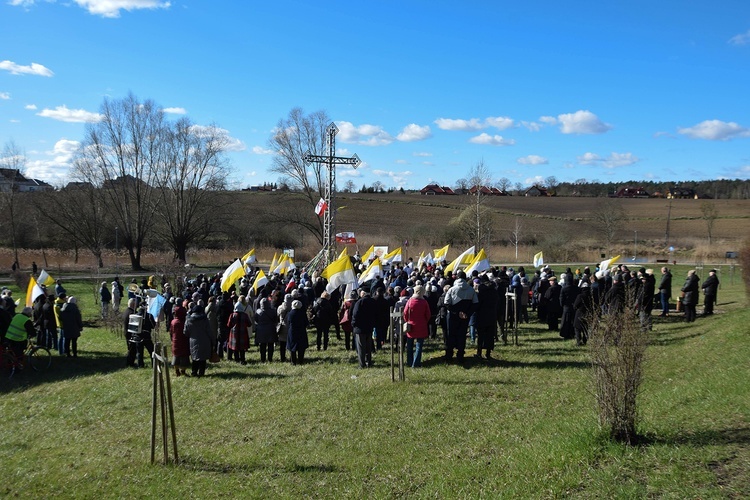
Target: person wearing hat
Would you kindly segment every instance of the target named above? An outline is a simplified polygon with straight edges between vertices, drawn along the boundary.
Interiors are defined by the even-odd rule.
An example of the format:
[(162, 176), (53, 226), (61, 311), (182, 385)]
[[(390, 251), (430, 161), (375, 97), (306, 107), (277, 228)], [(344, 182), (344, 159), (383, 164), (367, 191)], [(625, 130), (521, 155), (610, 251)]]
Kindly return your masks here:
[(24, 307), (20, 313), (15, 314), (12, 318), (5, 334), (5, 341), (10, 349), (14, 354), (18, 362), (23, 366), (24, 354), (27, 344), (28, 338), (34, 336), (35, 332), (31, 318), (32, 314), (32, 307)]
[(491, 359), (491, 353), (494, 348), (494, 343), (497, 332), (498, 303), (501, 301), (494, 283), (485, 273), (480, 279), (480, 283), (477, 289), (478, 307), (476, 314), (477, 346), (477, 351), (474, 357), (480, 359), (482, 358), (482, 351), (484, 350), (487, 359)]
[(652, 271), (643, 269), (643, 272), (639, 272), (638, 275), (641, 285), (638, 289), (638, 295), (636, 299), (639, 315), (641, 330), (644, 332), (652, 330), (652, 320), (651, 316), (654, 303), (655, 289), (656, 283)]
[(549, 286), (545, 293), (545, 297), (547, 305), (546, 318), (549, 331), (559, 331), (559, 323), (563, 310), (560, 298), (562, 287), (558, 284), (557, 277), (553, 275), (548, 278)]
[(704, 309), (703, 316), (712, 315), (717, 298), (717, 293), (719, 285), (719, 280), (716, 274), (718, 270), (714, 269), (711, 269), (708, 276), (701, 286), (704, 294)]
[(77, 300), (75, 296), (70, 296), (62, 307), (60, 313), (60, 318), (62, 326), (61, 331), (61, 335), (64, 339), (64, 351), (67, 357), (77, 357), (78, 345), (78, 338), (80, 338), (83, 326), (80, 310), (77, 305)]
[(670, 271), (667, 267), (662, 267), (661, 270), (662, 276), (658, 288), (661, 306), (662, 310), (660, 316), (664, 317), (668, 316), (669, 310), (669, 301), (671, 297), (672, 289), (672, 275)]
[(296, 299), (292, 301), (291, 308), (286, 317), (287, 331), (286, 348), (290, 353), (291, 361), (292, 365), (300, 365), (304, 364), (304, 357), (305, 351), (309, 346), (309, 342), (306, 329), (309, 323), (306, 312), (303, 308), (303, 304), (300, 300)]
[(370, 295), (366, 290), (360, 290), (360, 299), (353, 305), (351, 322), (355, 339), (359, 365), (361, 369), (372, 367), (372, 351), (374, 350), (372, 334), (376, 327), (378, 312), (378, 303)]
[(411, 296), (407, 300), (402, 313), (405, 324), (407, 360), (407, 365), (413, 368), (421, 367), (422, 347), (425, 339), (429, 334), (429, 330), (428, 326), (431, 316), (429, 303), (424, 299), (424, 287), (421, 285), (416, 285)]
[(349, 296), (342, 304), (338, 313), (339, 323), (344, 332), (345, 344), (346, 351), (350, 351), (354, 343), (353, 334), (353, 328), (351, 322), (352, 310), (358, 298), (357, 291), (352, 291)]

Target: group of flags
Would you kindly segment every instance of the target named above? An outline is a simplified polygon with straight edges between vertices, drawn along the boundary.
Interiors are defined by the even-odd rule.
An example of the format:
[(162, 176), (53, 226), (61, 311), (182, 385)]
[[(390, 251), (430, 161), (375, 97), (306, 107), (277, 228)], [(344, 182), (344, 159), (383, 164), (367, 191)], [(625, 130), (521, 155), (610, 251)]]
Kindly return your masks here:
[(42, 287), (42, 286), (47, 287), (54, 285), (55, 281), (43, 268), (37, 278), (31, 275), (27, 289), (25, 306), (32, 307), (33, 304), (39, 296), (46, 295)]

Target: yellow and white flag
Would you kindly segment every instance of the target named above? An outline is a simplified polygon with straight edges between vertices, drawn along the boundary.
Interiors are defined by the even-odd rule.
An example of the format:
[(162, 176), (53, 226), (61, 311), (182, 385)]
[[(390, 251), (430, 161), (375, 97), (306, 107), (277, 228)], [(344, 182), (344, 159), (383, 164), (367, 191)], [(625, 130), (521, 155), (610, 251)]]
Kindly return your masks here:
[(620, 255), (611, 258), (603, 261), (599, 264), (599, 267), (600, 271), (604, 271), (609, 269), (620, 257)]
[(436, 261), (440, 261), (447, 260), (447, 255), (450, 245), (447, 245), (439, 249), (435, 249), (434, 252), (434, 258)]
[(261, 270), (259, 270), (255, 277), (253, 284), (253, 291), (254, 289), (256, 296), (258, 292), (258, 288), (268, 283), (268, 279), (264, 272)]
[(273, 269), (269, 271), (273, 273), (285, 274), (292, 270), (296, 269), (296, 265), (294, 264), (293, 259), (286, 254), (283, 254), (277, 264), (277, 266)]
[(31, 276), (27, 289), (25, 306), (32, 307), (34, 302), (40, 296), (44, 296), (44, 292), (37, 282), (33, 276)]
[(374, 245), (371, 245), (367, 251), (361, 256), (362, 262), (367, 262), (371, 259), (376, 257), (376, 255)]
[(382, 264), (391, 264), (395, 262), (402, 262), (402, 247), (398, 247), (398, 248), (389, 253), (381, 258)]
[(270, 270), (272, 270), (278, 265), (278, 261), (277, 252), (274, 252), (274, 254), (273, 258), (269, 267)]
[(51, 277), (46, 271), (47, 270), (42, 269), (36, 282), (40, 285), (44, 285), (45, 287), (49, 287), (53, 285), (55, 282), (54, 278)]
[(341, 258), (343, 256), (348, 256), (348, 250), (345, 246), (337, 258)]
[(360, 275), (359, 280), (360, 282), (364, 283), (372, 279), (382, 276), (382, 267), (379, 259), (374, 259), (373, 261), (364, 272)]
[(246, 265), (248, 265), (256, 262), (255, 248), (253, 248), (241, 258), (241, 261)]
[(325, 268), (321, 274), (322, 277), (329, 280), (325, 290), (330, 293), (341, 285), (352, 283), (355, 289), (357, 286), (357, 278), (352, 263), (348, 256), (343, 256), (334, 261)]
[(480, 249), (479, 253), (475, 257), (470, 265), (465, 270), (466, 274), (469, 275), (474, 271), (481, 272), (486, 270), (490, 268), (490, 263), (484, 249)]
[(245, 270), (241, 260), (237, 259), (226, 269), (222, 275), (221, 281), (220, 283), (222, 291), (228, 291), (234, 283), (245, 275)]
[(472, 261), (474, 257), (475, 249), (474, 245), (461, 254), (448, 265), (444, 270), (445, 273), (452, 272), (457, 269), (461, 266), (469, 265)]
[(544, 266), (543, 252), (541, 251), (534, 255), (533, 262), (533, 267), (538, 268)]

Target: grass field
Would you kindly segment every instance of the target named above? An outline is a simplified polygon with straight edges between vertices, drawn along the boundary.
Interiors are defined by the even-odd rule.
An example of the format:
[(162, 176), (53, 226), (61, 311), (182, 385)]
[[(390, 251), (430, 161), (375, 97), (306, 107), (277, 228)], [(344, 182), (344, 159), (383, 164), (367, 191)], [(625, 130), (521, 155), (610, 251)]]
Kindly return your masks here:
[[(96, 320), (96, 306), (90, 298), (93, 284), (80, 281), (66, 284), (70, 293), (80, 296), (86, 322), (77, 359), (55, 357), (48, 373), (28, 373), (0, 382), (0, 467), (2, 471), (1, 498), (92, 497), (290, 497), (605, 498), (747, 498), (750, 494), (750, 388), (748, 378), (750, 312), (741, 282), (723, 279), (716, 315), (687, 325), (677, 316), (655, 319), (640, 402), (640, 446), (628, 447), (611, 443), (598, 425), (587, 351), (546, 332), (537, 322), (522, 327), (519, 346), (499, 346), (496, 361), (446, 365), (439, 361), (440, 345), (429, 341), (423, 369), (407, 370), (405, 382), (391, 382), (390, 354), (377, 353), (373, 370), (357, 370), (353, 355), (336, 340), (327, 352), (311, 351), (309, 365), (260, 364), (257, 349), (252, 349), (247, 367), (225, 362), (211, 366), (205, 379), (172, 378), (180, 464), (150, 466), (151, 371), (124, 368), (125, 341)], [(687, 268), (675, 270), (676, 291)]]

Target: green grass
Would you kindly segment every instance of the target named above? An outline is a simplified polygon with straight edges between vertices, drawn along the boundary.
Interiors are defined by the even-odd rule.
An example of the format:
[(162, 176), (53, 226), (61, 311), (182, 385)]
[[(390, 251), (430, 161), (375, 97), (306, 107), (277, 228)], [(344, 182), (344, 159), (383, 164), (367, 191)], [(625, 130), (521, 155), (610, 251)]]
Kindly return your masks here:
[(440, 345), (428, 343), (424, 369), (407, 370), (405, 383), (391, 383), (390, 354), (377, 354), (375, 370), (358, 370), (353, 356), (335, 339), (327, 352), (309, 351), (309, 365), (261, 364), (254, 348), (247, 367), (225, 362), (211, 366), (205, 379), (172, 378), (180, 464), (150, 466), (151, 370), (124, 369), (125, 342), (107, 328), (98, 327), (89, 283), (65, 283), (81, 300), (89, 326), (84, 329), (78, 359), (55, 358), (47, 374), (28, 373), (0, 383), (0, 471), (0, 497), (119, 497), (188, 496), (301, 497), (562, 497), (629, 498), (649, 496), (680, 498), (741, 498), (750, 495), (750, 389), (747, 384), (749, 312), (741, 285), (722, 284), (717, 315), (689, 325), (674, 317), (655, 322), (640, 402), (642, 445), (629, 447), (611, 443), (598, 425), (587, 351), (552, 336), (535, 323), (523, 328), (519, 346), (498, 347), (496, 362), (446, 366), (438, 361)]

